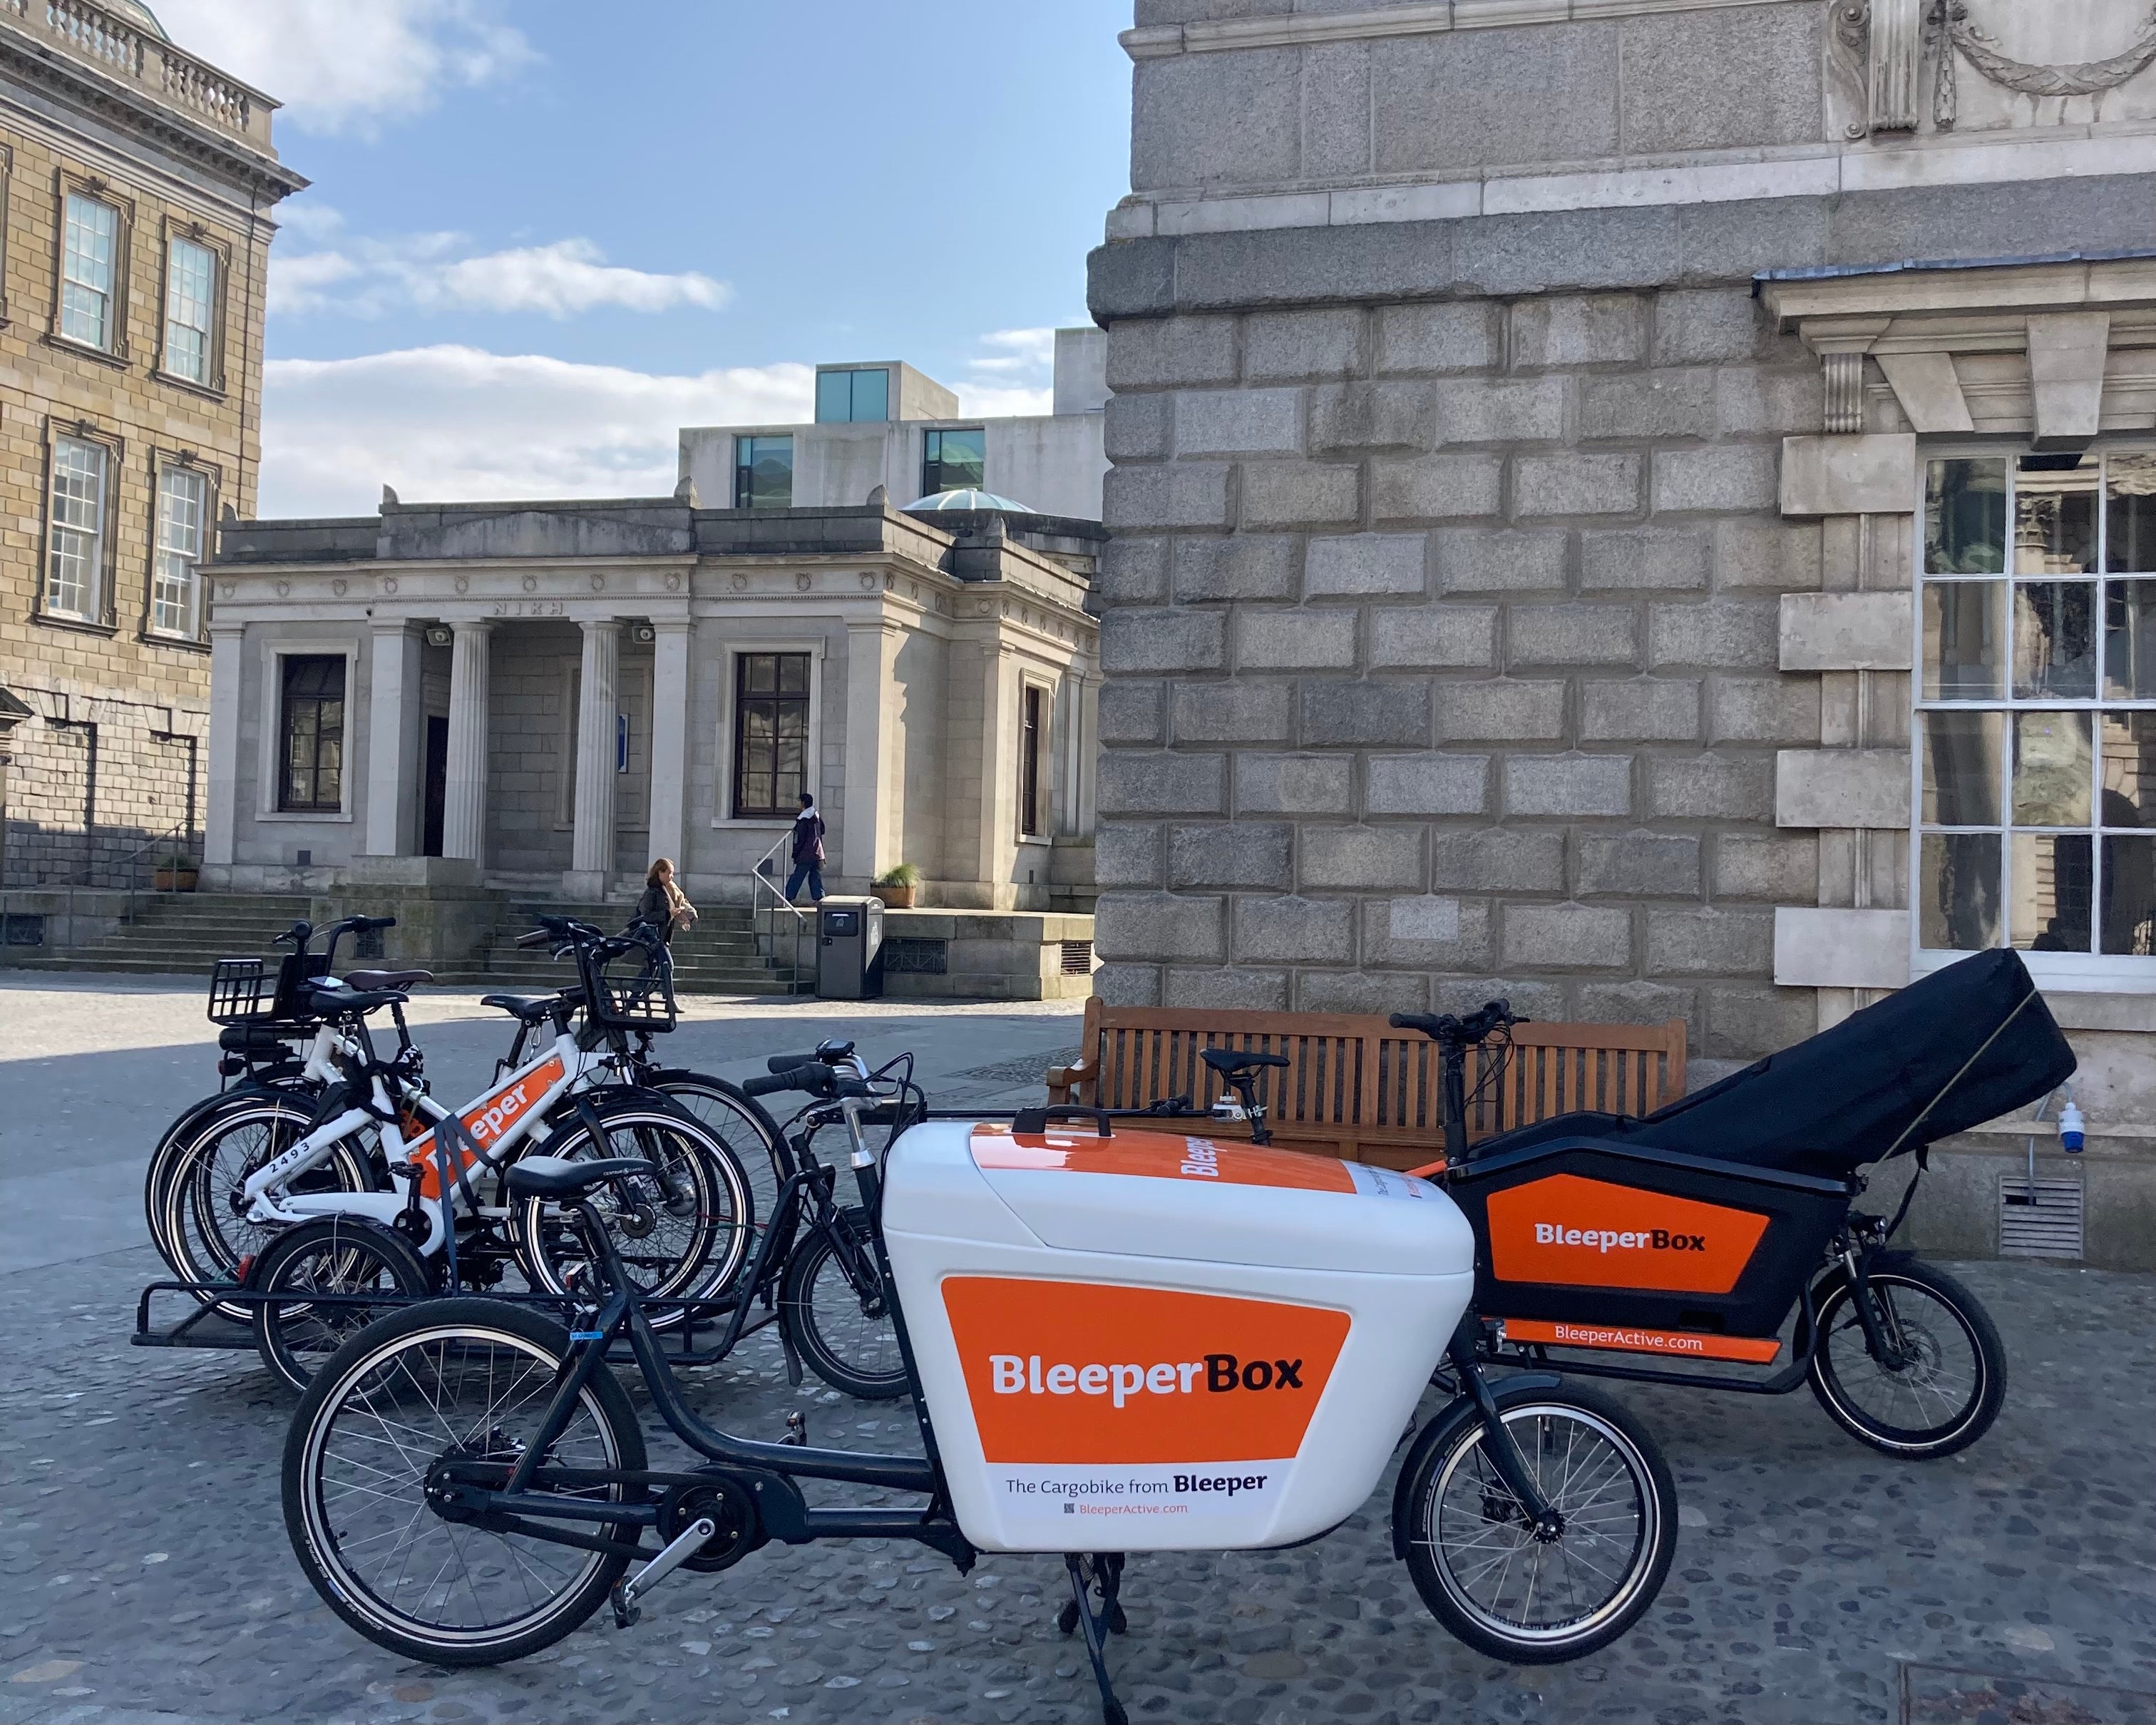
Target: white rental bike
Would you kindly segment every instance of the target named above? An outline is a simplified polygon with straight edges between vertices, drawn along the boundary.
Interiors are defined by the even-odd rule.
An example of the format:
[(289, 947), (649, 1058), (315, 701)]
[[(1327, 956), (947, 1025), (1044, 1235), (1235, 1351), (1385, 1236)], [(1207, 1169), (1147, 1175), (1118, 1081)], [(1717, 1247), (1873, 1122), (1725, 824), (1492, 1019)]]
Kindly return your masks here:
[[(666, 1302), (716, 1299), (737, 1277), (751, 1243), (753, 1200), (744, 1170), (726, 1143), (670, 1096), (628, 1082), (621, 1054), (598, 1032), (671, 1028), (675, 1009), (663, 947), (633, 935), (608, 937), (588, 925), (550, 917), (520, 944), (550, 944), (576, 953), (584, 988), (555, 1007), (552, 1042), (454, 1113), (421, 1088), (398, 985), (360, 989), (326, 981), (311, 986), (310, 1006), (321, 1021), (306, 1060), (306, 1076), (323, 1086), (311, 1127), (248, 1177), (239, 1195), (249, 1223), (281, 1230), (240, 1268), (264, 1360), (294, 1388), (304, 1388), (318, 1363), (381, 1311), (355, 1295), (410, 1296), (495, 1288), (513, 1268), (533, 1291), (564, 1295), (589, 1251), (559, 1203), (511, 1194), (501, 1177), (521, 1154), (634, 1164), (603, 1184), (595, 1202), (628, 1272), (666, 1324), (681, 1322), (685, 1307)], [(372, 1135), (396, 1190), (300, 1190), (304, 1176)], [(399, 1047), (386, 1060), (377, 1054), (367, 1019), (386, 1007), (393, 1015)], [(634, 975), (608, 973), (625, 955), (637, 962)]]

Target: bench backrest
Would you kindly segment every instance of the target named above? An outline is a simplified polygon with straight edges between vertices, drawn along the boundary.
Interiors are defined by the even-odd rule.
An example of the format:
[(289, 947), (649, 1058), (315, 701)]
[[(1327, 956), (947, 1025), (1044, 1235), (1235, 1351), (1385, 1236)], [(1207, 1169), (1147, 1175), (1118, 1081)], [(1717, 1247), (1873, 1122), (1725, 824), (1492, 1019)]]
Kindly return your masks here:
[[(1186, 1009), (1111, 1007), (1088, 999), (1079, 1061), (1047, 1075), (1051, 1100), (1124, 1109), (1187, 1094), (1199, 1108), (1209, 1107), (1224, 1088), (1199, 1054), (1210, 1047), (1279, 1053), (1291, 1064), (1266, 1071), (1265, 1096), (1276, 1144), (1404, 1168), (1430, 1161), (1443, 1154), (1440, 1066), (1436, 1045), (1419, 1033), (1392, 1029), (1383, 1017)], [(1483, 1051), (1470, 1050), (1466, 1073), (1470, 1140), (1567, 1112), (1589, 1109), (1635, 1116), (1652, 1111), (1685, 1093), (1686, 1024), (1674, 1019), (1656, 1025), (1524, 1022), (1515, 1028), (1509, 1063), (1488, 1083)]]

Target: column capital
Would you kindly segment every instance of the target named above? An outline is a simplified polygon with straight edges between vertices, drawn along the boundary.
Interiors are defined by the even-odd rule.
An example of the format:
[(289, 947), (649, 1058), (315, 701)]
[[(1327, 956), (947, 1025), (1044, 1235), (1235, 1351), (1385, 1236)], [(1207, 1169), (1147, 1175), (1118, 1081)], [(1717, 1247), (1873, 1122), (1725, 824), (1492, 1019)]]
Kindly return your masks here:
[(484, 636), (490, 634), (495, 628), (495, 621), (490, 619), (453, 619), (450, 625), (454, 634), (459, 636)]
[(619, 617), (590, 618), (578, 619), (580, 629), (586, 634), (619, 633), (629, 619)]

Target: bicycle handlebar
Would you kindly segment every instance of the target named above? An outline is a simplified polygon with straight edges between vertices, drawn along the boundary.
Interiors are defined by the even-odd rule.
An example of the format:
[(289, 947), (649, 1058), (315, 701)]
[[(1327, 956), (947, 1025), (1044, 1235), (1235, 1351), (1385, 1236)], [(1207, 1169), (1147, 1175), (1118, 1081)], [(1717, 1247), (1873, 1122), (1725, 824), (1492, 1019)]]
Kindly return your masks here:
[(1481, 1009), (1466, 1015), (1401, 1014), (1392, 1014), (1388, 1022), (1392, 1028), (1416, 1030), (1440, 1043), (1452, 1041), (1465, 1045), (1480, 1044), (1501, 1029), (1507, 1030), (1526, 1019), (1512, 1013), (1507, 999), (1488, 1001)]

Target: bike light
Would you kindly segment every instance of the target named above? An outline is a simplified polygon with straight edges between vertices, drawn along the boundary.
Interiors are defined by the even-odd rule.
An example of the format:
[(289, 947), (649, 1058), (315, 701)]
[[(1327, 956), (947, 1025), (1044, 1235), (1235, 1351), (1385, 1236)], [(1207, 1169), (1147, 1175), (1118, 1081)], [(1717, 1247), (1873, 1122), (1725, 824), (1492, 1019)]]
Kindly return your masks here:
[(2084, 1117), (2076, 1104), (2069, 1100), (2063, 1107), (2059, 1118), (2059, 1132), (2062, 1150), (2068, 1153), (2078, 1154), (2083, 1151), (2085, 1144)]
[(244, 1060), (236, 1056), (231, 1056), (220, 1060), (218, 1069), (221, 1076), (228, 1077), (239, 1076), (246, 1070), (246, 1063)]

